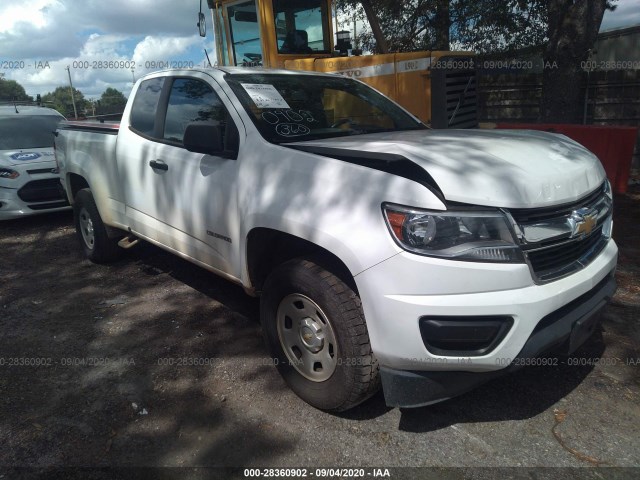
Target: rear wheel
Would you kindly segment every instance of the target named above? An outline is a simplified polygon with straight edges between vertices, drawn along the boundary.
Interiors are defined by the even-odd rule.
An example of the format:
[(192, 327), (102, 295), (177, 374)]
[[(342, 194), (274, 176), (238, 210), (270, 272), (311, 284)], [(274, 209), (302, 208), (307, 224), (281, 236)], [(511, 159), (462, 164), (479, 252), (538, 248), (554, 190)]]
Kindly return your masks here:
[(261, 300), (261, 315), (264, 334), (280, 373), (293, 391), (309, 404), (320, 409), (331, 411), (342, 411), (361, 403), (375, 393), (379, 387), (379, 367), (370, 345), (368, 333), (359, 297), (353, 289), (333, 273), (312, 261), (296, 259), (285, 263), (274, 270), (265, 283)]
[(76, 195), (74, 202), (74, 214), (76, 229), (80, 243), (87, 258), (96, 263), (107, 263), (115, 260), (120, 256), (122, 251), (117, 245), (118, 239), (109, 238), (106, 227), (103, 222), (100, 216), (93, 197), (89, 189), (82, 189)]

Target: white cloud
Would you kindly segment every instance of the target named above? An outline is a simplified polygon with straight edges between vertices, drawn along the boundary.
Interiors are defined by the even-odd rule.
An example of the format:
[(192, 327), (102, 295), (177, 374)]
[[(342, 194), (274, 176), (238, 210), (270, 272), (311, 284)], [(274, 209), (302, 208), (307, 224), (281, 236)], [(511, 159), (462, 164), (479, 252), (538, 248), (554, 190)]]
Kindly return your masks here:
[(138, 65), (143, 65), (147, 62), (162, 62), (171, 59), (178, 59), (179, 56), (187, 51), (191, 47), (199, 44), (199, 38), (196, 34), (190, 37), (180, 37), (148, 36), (135, 47), (132, 58)]
[(199, 44), (199, 36), (183, 37), (146, 37), (133, 48), (133, 52), (123, 51), (122, 46), (127, 37), (122, 35), (107, 35), (91, 34), (78, 54), (47, 62), (26, 61), (24, 69), (11, 70), (5, 78), (15, 80), (24, 86), (29, 95), (43, 94), (53, 90), (58, 86), (68, 85), (68, 74), (66, 69), (69, 65), (74, 87), (82, 91), (85, 97), (97, 97), (109, 86), (128, 94), (133, 85), (133, 79), (160, 68), (157, 62), (178, 61), (186, 61), (187, 57), (181, 58), (189, 48)]
[(170, 0), (111, 0), (107, 2), (100, 0), (29, 0), (2, 0), (0, 7), (0, 60), (16, 62), (24, 68), (1, 70), (4, 78), (18, 81), (30, 95), (43, 94), (69, 82), (66, 67), (70, 65), (73, 85), (89, 97), (99, 96), (108, 85), (128, 93), (133, 85), (131, 68), (133, 65), (135, 78), (155, 69), (146, 61), (191, 60), (198, 61), (202, 55), (202, 48), (194, 48), (200, 44), (210, 49), (211, 36), (203, 41), (196, 35), (197, 2), (174, 2)]
[(59, 7), (62, 5), (55, 0), (34, 0), (29, 2), (5, 1), (0, 9), (0, 33), (11, 32), (19, 24), (27, 24), (37, 28), (41, 28), (45, 26), (49, 18), (48, 13), (51, 7)]

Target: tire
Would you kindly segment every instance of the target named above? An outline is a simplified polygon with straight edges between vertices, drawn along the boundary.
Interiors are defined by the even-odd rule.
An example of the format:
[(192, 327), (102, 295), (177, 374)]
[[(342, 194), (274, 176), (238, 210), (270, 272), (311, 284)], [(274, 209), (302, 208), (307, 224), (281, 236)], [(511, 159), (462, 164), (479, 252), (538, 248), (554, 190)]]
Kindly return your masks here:
[(108, 263), (113, 261), (120, 257), (122, 250), (117, 244), (118, 239), (109, 238), (106, 228), (100, 216), (93, 197), (89, 189), (82, 189), (76, 194), (74, 202), (74, 217), (77, 235), (86, 257), (94, 263)]
[(260, 308), (264, 337), (279, 371), (287, 384), (299, 397), (316, 408), (327, 411), (343, 411), (358, 405), (374, 394), (380, 387), (378, 363), (372, 351), (360, 299), (354, 290), (336, 275), (313, 261), (296, 259), (279, 266), (270, 274), (264, 285)]

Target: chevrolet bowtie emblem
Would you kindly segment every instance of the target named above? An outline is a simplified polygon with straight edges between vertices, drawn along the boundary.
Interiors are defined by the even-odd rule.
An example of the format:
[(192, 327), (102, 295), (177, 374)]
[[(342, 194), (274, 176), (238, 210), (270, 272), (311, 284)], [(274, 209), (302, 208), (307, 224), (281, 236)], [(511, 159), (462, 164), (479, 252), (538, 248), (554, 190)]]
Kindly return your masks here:
[(597, 222), (597, 213), (594, 209), (583, 208), (578, 210), (573, 211), (569, 220), (572, 229), (571, 238), (586, 236), (590, 234), (596, 226)]

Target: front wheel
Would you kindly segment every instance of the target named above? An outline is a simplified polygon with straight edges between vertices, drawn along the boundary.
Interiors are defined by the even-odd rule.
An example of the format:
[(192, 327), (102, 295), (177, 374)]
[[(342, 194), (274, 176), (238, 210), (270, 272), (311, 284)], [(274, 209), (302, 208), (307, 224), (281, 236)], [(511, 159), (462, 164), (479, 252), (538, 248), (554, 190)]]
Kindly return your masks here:
[(367, 399), (377, 391), (380, 384), (378, 363), (371, 349), (368, 333), (359, 297), (353, 289), (333, 273), (312, 261), (296, 259), (285, 263), (274, 270), (265, 283), (261, 300), (261, 316), (264, 335), (280, 373), (293, 391), (306, 402), (319, 409), (331, 411), (342, 411), (353, 407)]
[(103, 222), (100, 216), (94, 199), (89, 189), (82, 189), (76, 195), (74, 202), (74, 215), (76, 230), (80, 243), (87, 258), (93, 262), (98, 263), (107, 263), (116, 260), (121, 254), (121, 250), (117, 244), (118, 240), (109, 238), (106, 227)]

